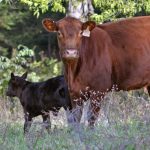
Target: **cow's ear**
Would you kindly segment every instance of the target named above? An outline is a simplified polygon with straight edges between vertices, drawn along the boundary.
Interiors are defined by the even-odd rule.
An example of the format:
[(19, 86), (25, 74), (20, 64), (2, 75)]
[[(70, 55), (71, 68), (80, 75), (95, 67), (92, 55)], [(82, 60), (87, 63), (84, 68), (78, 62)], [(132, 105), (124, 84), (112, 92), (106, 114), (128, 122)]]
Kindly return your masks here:
[(28, 74), (28, 72), (25, 72), (21, 77), (24, 79), (26, 79)]
[(14, 73), (11, 73), (11, 79), (14, 79), (15, 76)]
[(96, 24), (94, 21), (88, 21), (82, 24), (82, 30), (87, 30), (91, 31), (95, 28)]
[(58, 30), (56, 24), (53, 20), (46, 18), (44, 19), (43, 19), (42, 23), (44, 28), (49, 32), (54, 32)]

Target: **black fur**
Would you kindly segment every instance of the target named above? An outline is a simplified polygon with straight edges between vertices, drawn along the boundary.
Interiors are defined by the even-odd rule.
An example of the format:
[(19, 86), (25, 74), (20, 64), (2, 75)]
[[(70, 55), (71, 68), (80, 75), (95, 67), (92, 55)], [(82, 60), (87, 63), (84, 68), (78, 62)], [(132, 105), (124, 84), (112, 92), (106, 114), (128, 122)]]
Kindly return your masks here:
[(50, 126), (50, 122), (49, 111), (52, 111), (55, 116), (58, 112), (61, 107), (62, 107), (66, 110), (71, 110), (71, 104), (68, 90), (63, 76), (59, 76), (55, 77), (43, 82), (39, 82), (35, 83), (31, 82), (25, 80), (27, 76), (27, 73), (24, 73), (21, 77), (19, 76), (15, 76), (12, 72), (11, 74), (11, 78), (8, 85), (8, 89), (6, 93), (7, 96), (13, 97), (15, 96), (19, 98), (24, 110), (25, 118), (24, 128), (24, 132), (27, 132), (29, 128), (31, 125), (32, 118), (42, 114), (43, 119), (43, 122), (48, 122), (46, 127), (49, 131)]

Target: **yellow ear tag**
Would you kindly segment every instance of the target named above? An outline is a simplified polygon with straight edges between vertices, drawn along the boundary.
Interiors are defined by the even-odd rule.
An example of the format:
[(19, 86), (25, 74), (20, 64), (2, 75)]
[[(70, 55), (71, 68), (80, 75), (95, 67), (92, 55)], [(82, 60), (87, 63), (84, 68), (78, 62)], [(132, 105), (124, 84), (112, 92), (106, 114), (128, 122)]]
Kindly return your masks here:
[(86, 37), (90, 37), (90, 31), (88, 26), (87, 29), (83, 30), (83, 31), (82, 35)]

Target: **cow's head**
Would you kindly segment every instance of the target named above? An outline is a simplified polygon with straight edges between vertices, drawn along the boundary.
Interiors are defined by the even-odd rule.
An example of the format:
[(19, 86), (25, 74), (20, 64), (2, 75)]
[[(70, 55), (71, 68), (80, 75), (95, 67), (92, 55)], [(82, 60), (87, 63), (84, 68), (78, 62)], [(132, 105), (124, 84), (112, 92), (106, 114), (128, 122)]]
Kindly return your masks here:
[(15, 96), (19, 97), (22, 91), (22, 90), (24, 87), (26, 83), (25, 78), (26, 80), (27, 74), (27, 72), (25, 73), (21, 76), (15, 76), (14, 73), (11, 73), (11, 78), (8, 83), (8, 88), (6, 92), (6, 95), (11, 97), (15, 97)]
[(96, 26), (95, 22), (91, 21), (86, 21), (88, 22), (83, 23), (77, 19), (70, 17), (65, 17), (65, 18), (57, 22), (55, 22), (52, 20), (47, 18), (42, 21), (44, 22), (42, 22), (45, 29), (49, 32), (57, 32), (58, 43), (59, 45), (60, 50), (60, 54), (62, 58), (62, 59), (66, 60), (75, 59), (79, 58), (79, 50), (81, 46), (82, 40), (82, 36), (89, 36), (90, 31)]

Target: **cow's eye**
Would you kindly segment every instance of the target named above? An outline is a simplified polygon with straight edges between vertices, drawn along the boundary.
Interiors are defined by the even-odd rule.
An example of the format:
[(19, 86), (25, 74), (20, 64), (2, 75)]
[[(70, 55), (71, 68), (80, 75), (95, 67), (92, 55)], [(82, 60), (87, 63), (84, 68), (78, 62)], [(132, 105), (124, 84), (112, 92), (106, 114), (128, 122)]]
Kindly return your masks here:
[(79, 32), (79, 36), (82, 36), (83, 31), (82, 30)]
[(62, 34), (59, 30), (57, 33), (60, 38), (62, 35)]

